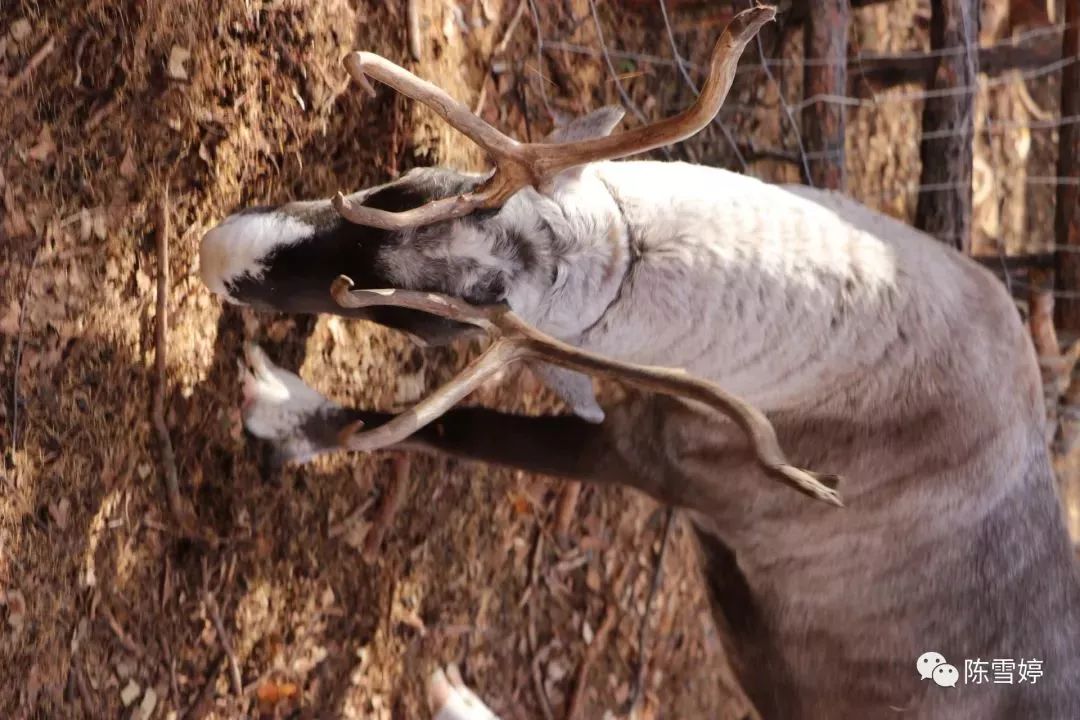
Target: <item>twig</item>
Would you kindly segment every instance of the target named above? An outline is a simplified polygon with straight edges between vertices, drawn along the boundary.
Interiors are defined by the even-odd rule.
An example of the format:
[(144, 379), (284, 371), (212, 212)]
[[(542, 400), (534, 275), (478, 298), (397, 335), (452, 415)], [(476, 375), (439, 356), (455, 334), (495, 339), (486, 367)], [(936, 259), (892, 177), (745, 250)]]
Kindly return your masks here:
[(121, 645), (129, 652), (138, 658), (145, 656), (145, 649), (138, 643), (129, 637), (108, 607), (103, 604), (100, 608), (105, 619), (110, 629)]
[(20, 86), (26, 82), (34, 71), (55, 49), (56, 43), (54, 38), (50, 37), (30, 58), (22, 70), (12, 78), (0, 78), (0, 89), (7, 95), (14, 93)]
[(234, 692), (239, 697), (243, 697), (243, 684), (238, 664), (222, 619), (217, 601), (208, 590), (204, 595), (204, 601), (216, 631), (218, 638), (229, 664), (230, 674)]
[(13, 457), (18, 445), (18, 428), (19, 384), (21, 360), (24, 346), (24, 326), (26, 311), (30, 293), (32, 278), (38, 264), (43, 242), (39, 240), (34, 251), (23, 292), (19, 315), (19, 322), (12, 382), (12, 398), (11, 453)]
[(531, 663), (531, 675), (535, 692), (540, 702), (540, 706), (545, 720), (554, 720), (554, 713), (546, 691), (544, 687), (542, 671), (541, 671), (539, 655), (535, 654)]
[(224, 651), (213, 664), (212, 669), (208, 674), (206, 680), (195, 701), (183, 716), (184, 720), (200, 720), (209, 712), (216, 679), (223, 669), (227, 658)]
[(182, 523), (184, 516), (179, 490), (175, 454), (165, 417), (164, 400), (166, 385), (166, 366), (168, 318), (169, 257), (168, 252), (169, 233), (168, 186), (159, 202), (156, 223), (156, 244), (158, 269), (155, 320), (155, 363), (156, 383), (152, 406), (153, 423), (160, 443), (162, 467), (169, 508), (175, 520)]
[(570, 526), (573, 520), (581, 490), (581, 482), (566, 481), (561, 489), (556, 507), (555, 530), (556, 537), (560, 543), (565, 544), (568, 538)]
[(520, 0), (517, 9), (508, 24), (500, 41), (494, 46), (482, 80), (479, 96), (473, 110), (474, 114), (480, 115), (486, 102), (487, 96), (487, 82), (493, 71), (496, 59), (504, 53), (523, 16), (528, 0)]
[(347, 532), (354, 526), (363, 519), (367, 512), (374, 503), (374, 499), (370, 498), (354, 509), (349, 515), (338, 522), (330, 526), (328, 532), (328, 538), (333, 539)]
[(637, 707), (645, 691), (645, 677), (648, 663), (646, 650), (649, 621), (654, 600), (662, 583), (662, 579), (664, 563), (674, 526), (674, 511), (671, 507), (665, 510), (665, 516), (661, 542), (654, 564), (654, 573), (639, 631), (638, 648), (638, 664), (635, 681), (635, 689), (631, 696), (630, 707), (631, 712)]
[(382, 499), (376, 511), (374, 519), (365, 539), (363, 551), (363, 559), (370, 564), (376, 560), (384, 537), (403, 499), (410, 474), (411, 464), (410, 456), (405, 454), (397, 454), (393, 460), (393, 470)]
[(614, 597), (608, 601), (603, 619), (591, 642), (586, 649), (584, 657), (578, 668), (575, 678), (574, 687), (567, 704), (565, 720), (575, 720), (579, 715), (584, 696), (584, 690), (587, 684), (589, 670), (595, 662), (601, 651), (606, 646), (608, 637), (614, 628), (618, 617), (618, 598)]
[(541, 561), (543, 556), (544, 540), (545, 532), (538, 522), (537, 527), (537, 532), (531, 556), (529, 573), (525, 588), (517, 604), (518, 609), (523, 608), (530, 596), (538, 578)]

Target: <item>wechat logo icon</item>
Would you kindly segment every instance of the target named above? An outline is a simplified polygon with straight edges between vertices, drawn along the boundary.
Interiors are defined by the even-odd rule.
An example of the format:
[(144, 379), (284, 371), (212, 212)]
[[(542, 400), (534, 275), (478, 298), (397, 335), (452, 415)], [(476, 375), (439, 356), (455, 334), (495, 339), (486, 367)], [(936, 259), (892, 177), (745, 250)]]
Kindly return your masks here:
[(929, 679), (941, 687), (955, 687), (960, 676), (956, 667), (947, 663), (943, 655), (936, 652), (924, 652), (918, 659), (916, 664), (918, 673), (923, 680)]

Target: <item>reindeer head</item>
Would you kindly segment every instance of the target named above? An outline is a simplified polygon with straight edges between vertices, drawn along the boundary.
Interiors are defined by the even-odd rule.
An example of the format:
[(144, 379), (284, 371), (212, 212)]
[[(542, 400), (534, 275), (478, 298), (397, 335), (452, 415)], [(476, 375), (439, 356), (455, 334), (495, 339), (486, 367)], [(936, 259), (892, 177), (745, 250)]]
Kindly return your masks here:
[[(690, 137), (713, 120), (730, 88), (740, 53), (761, 26), (775, 16), (774, 8), (754, 7), (736, 16), (715, 45), (708, 77), (695, 104), (678, 115), (611, 136), (623, 113), (619, 108), (603, 107), (556, 130), (543, 143), (521, 144), (498, 131), (434, 85), (374, 54), (356, 52), (344, 61), (353, 79), (370, 92), (369, 76), (426, 105), (487, 151), (497, 168), (483, 177), (442, 169), (418, 169), (391, 183), (330, 200), (291, 203), (273, 208), (255, 208), (232, 215), (204, 236), (200, 250), (201, 274), (207, 286), (230, 301), (285, 312), (342, 313), (327, 291), (337, 275), (346, 273), (360, 288), (392, 288), (436, 292), (479, 304), (507, 303), (519, 316), (557, 337), (570, 338), (593, 324), (616, 295), (629, 259), (626, 232), (615, 201), (589, 164), (649, 150)], [(441, 343), (464, 331), (466, 326), (401, 308), (356, 309), (351, 314), (406, 331), (428, 343)]]
[[(624, 259), (625, 240), (612, 234), (620, 225), (614, 200), (584, 168), (572, 168), (557, 174), (543, 194), (531, 187), (522, 188), (497, 207), (414, 227), (384, 228), (350, 222), (328, 199), (246, 209), (228, 217), (204, 236), (200, 248), (200, 273), (207, 286), (228, 301), (264, 309), (296, 313), (343, 313), (329, 295), (330, 282), (344, 272), (364, 288), (396, 288), (439, 292), (479, 304), (506, 302), (522, 315), (563, 337), (585, 327), (597, 318), (616, 289), (620, 274), (613, 265)], [(350, 207), (396, 213), (475, 192), (489, 177), (440, 168), (418, 168), (392, 182), (355, 193), (344, 200)], [(452, 338), (461, 327), (431, 316), (388, 308), (353, 313), (437, 344)], [(608, 135), (622, 118), (623, 110), (605, 106), (551, 133), (551, 143)]]

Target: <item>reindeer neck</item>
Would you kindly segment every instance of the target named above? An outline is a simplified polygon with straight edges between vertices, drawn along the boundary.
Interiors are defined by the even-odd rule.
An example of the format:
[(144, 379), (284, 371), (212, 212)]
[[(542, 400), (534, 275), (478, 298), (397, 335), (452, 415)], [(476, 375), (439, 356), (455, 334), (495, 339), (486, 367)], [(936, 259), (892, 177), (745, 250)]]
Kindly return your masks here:
[(581, 345), (634, 361), (678, 366), (717, 381), (767, 410), (813, 401), (866, 366), (877, 363), (898, 334), (896, 319), (905, 303), (924, 300), (918, 284), (938, 272), (933, 268), (953, 251), (930, 243), (907, 226), (876, 214), (841, 196), (805, 188), (773, 186), (728, 171), (679, 163), (627, 162), (602, 164), (595, 173), (615, 198), (628, 229), (633, 256), (620, 292), (603, 317), (578, 340)]

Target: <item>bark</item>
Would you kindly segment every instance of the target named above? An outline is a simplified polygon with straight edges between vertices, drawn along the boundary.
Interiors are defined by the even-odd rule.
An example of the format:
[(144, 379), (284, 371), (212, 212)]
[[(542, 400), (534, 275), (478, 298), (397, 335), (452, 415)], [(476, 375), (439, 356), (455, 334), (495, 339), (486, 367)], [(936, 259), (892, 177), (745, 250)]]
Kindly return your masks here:
[(978, 73), (978, 34), (979, 0), (938, 0), (932, 4), (931, 29), (931, 46), (933, 50), (966, 45), (972, 52), (936, 57), (931, 91), (940, 91), (936, 96), (928, 97), (923, 108), (922, 127), (924, 134), (936, 134), (931, 138), (923, 138), (920, 150), (922, 169), (920, 183), (921, 187), (916, 210), (916, 226), (963, 251), (969, 250), (972, 206), (972, 165), (975, 86)]
[[(847, 36), (850, 17), (849, 0), (808, 0), (809, 12), (804, 28), (806, 57), (831, 60), (828, 64), (807, 63), (804, 68), (804, 94), (807, 98), (822, 95), (844, 96), (847, 90)], [(817, 187), (840, 190), (846, 187), (844, 155), (845, 131), (844, 106), (834, 103), (816, 102), (807, 106), (802, 113), (802, 122), (807, 148), (812, 155), (807, 164), (810, 177), (803, 180)], [(823, 153), (820, 157), (813, 153)]]

